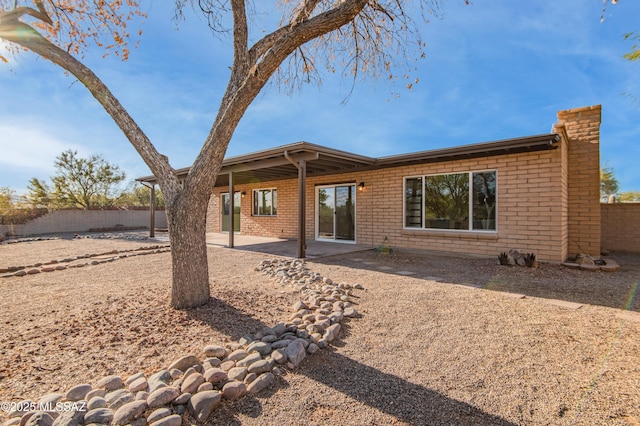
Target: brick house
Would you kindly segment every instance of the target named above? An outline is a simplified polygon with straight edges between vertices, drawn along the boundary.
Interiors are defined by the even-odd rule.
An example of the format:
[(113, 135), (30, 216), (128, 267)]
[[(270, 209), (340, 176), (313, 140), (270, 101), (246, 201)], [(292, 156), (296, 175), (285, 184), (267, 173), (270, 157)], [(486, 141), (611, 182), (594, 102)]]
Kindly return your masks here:
[[(306, 239), (359, 244), (374, 247), (385, 244), (395, 248), (421, 249), (492, 256), (513, 248), (535, 253), (539, 260), (560, 262), (577, 253), (600, 255), (599, 150), (599, 130), (601, 119), (601, 105), (559, 111), (552, 133), (470, 145), (377, 158), (367, 157), (303, 142), (225, 159), (211, 197), (207, 218), (207, 232), (227, 232), (231, 226), (242, 234), (298, 239), (298, 256), (304, 257)], [(177, 171), (186, 175), (188, 169)]]

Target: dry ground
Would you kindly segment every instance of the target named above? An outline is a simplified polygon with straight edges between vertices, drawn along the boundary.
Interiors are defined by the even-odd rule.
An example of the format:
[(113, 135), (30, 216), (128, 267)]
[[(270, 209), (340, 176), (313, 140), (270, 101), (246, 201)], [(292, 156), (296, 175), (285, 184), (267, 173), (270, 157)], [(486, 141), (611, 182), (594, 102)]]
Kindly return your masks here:
[[(497, 260), (449, 256), (399, 254), (384, 256), (368, 251), (309, 261), (310, 268), (340, 282), (361, 283), (366, 289), (355, 293), (359, 318), (348, 321), (335, 347), (308, 358), (298, 370), (286, 372), (273, 388), (262, 394), (226, 404), (211, 417), (210, 424), (249, 425), (526, 424), (639, 425), (640, 419), (640, 297), (634, 297), (640, 275), (640, 256), (614, 255), (624, 271), (606, 274), (571, 270), (544, 263), (537, 269), (498, 267)], [(22, 277), (0, 278), (0, 401), (16, 401), (58, 391), (111, 374), (127, 375), (166, 367), (177, 356), (192, 352), (200, 354), (205, 344), (226, 342), (286, 319), (288, 306), (298, 299), (296, 291), (279, 285), (252, 269), (268, 255), (210, 247), (211, 293), (214, 297), (206, 307), (180, 312), (167, 307), (170, 282), (170, 255), (165, 253), (121, 259), (111, 263)], [(141, 241), (83, 239), (43, 241), (0, 246), (0, 268), (116, 249), (130, 249), (150, 244)], [(550, 298), (585, 304), (578, 309), (567, 309), (549, 303)], [(503, 292), (527, 294), (523, 299), (511, 297)]]

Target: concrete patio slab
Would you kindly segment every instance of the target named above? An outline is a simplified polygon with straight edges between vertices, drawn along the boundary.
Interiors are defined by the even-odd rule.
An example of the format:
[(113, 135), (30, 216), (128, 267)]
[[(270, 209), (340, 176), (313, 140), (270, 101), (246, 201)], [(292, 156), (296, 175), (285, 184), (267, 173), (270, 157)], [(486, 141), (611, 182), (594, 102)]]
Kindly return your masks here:
[[(282, 239), (276, 238), (251, 236), (239, 234), (234, 234), (234, 249), (256, 252), (260, 252), (266, 254), (286, 257), (297, 258), (298, 241), (294, 239)], [(307, 240), (306, 245), (306, 258), (310, 259), (330, 256), (373, 249), (372, 247), (356, 244)], [(207, 245), (217, 247), (224, 248), (228, 248), (229, 237), (228, 233), (207, 233)]]

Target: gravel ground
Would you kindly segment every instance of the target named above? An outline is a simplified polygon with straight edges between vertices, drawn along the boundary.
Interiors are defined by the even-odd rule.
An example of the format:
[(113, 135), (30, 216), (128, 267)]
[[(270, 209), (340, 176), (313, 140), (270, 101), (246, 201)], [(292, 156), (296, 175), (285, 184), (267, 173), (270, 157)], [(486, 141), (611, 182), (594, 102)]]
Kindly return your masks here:
[[(576, 271), (545, 263), (534, 269), (498, 266), (497, 259), (403, 253), (385, 256), (369, 251), (308, 261), (310, 268), (339, 282), (360, 283), (366, 288), (354, 294), (360, 316), (345, 323), (336, 345), (304, 360), (302, 366), (281, 376), (274, 387), (256, 396), (225, 404), (210, 417), (210, 424), (247, 425), (341, 425), (520, 424), (639, 425), (640, 417), (640, 297), (634, 297), (640, 275), (640, 256), (614, 254), (623, 271), (612, 273)], [(0, 401), (17, 401), (59, 391), (112, 374), (126, 376), (142, 371), (150, 374), (184, 353), (201, 353), (206, 343), (222, 344), (288, 318), (288, 307), (299, 298), (297, 292), (254, 271), (255, 266), (269, 255), (211, 247), (209, 254), (212, 299), (206, 307), (179, 312), (168, 306), (170, 282), (170, 253), (162, 253), (126, 258), (109, 263), (21, 277), (0, 278)], [(150, 244), (146, 241), (115, 239), (62, 239), (0, 245), (0, 268), (113, 250), (130, 250)], [(558, 306), (554, 300), (583, 304), (577, 309)]]

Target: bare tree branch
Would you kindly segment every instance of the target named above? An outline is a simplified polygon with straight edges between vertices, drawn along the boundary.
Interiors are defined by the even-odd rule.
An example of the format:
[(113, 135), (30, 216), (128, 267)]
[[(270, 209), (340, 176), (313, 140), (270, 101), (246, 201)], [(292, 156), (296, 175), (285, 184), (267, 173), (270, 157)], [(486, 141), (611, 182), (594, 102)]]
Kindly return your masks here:
[[(148, 138), (103, 82), (87, 67), (70, 54), (51, 43), (32, 27), (18, 20), (19, 15), (14, 15), (13, 19), (7, 19), (6, 14), (1, 14), (0, 19), (0, 34), (7, 40), (22, 46), (36, 53), (58, 65), (73, 75), (84, 84), (117, 124), (151, 170), (161, 181), (163, 188), (173, 196), (179, 192), (178, 182), (175, 172), (171, 167), (167, 158), (159, 153)], [(167, 177), (173, 175), (173, 179)]]
[(232, 12), (234, 23), (234, 68), (243, 67), (248, 65), (249, 54), (248, 47), (248, 31), (245, 4), (244, 0), (231, 0)]
[(290, 22), (292, 26), (298, 24), (302, 22), (310, 17), (313, 11), (320, 2), (322, 0), (306, 0), (302, 2), (298, 11), (292, 18)]
[(335, 30), (350, 22), (367, 5), (367, 0), (346, 0), (336, 7), (311, 18), (295, 26), (284, 27), (266, 36), (269, 41), (261, 46), (271, 45), (260, 57), (256, 57), (257, 62), (243, 75), (233, 72), (216, 119), (206, 140), (187, 177), (185, 191), (192, 192), (197, 186), (213, 187), (216, 177), (206, 172), (212, 168), (219, 170), (230, 139), (239, 121), (250, 104), (255, 98), (271, 76), (287, 57), (296, 49), (308, 41)]

